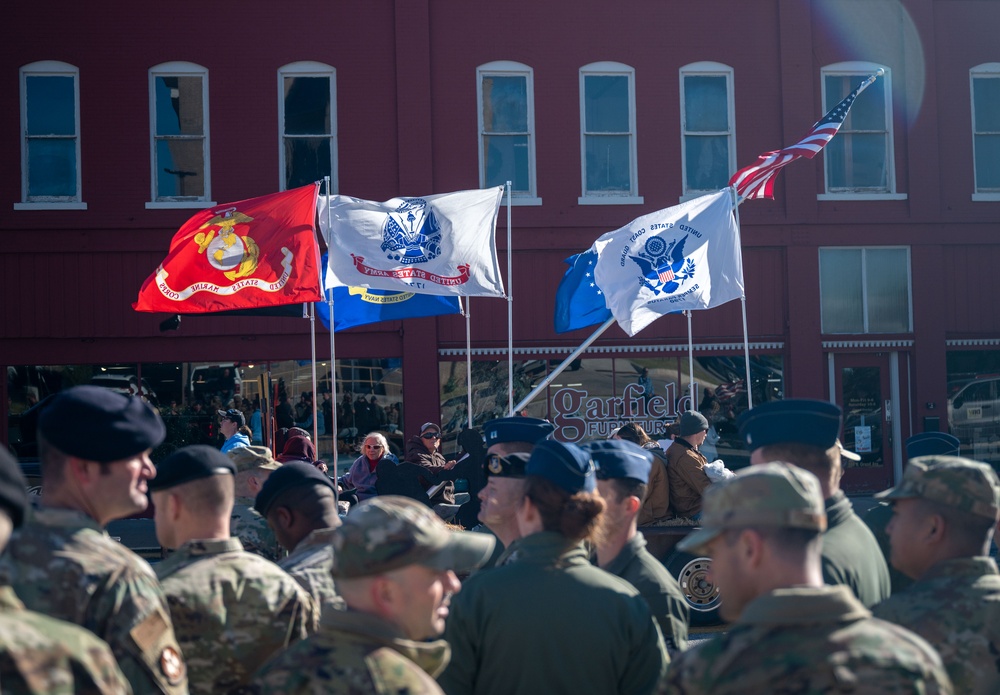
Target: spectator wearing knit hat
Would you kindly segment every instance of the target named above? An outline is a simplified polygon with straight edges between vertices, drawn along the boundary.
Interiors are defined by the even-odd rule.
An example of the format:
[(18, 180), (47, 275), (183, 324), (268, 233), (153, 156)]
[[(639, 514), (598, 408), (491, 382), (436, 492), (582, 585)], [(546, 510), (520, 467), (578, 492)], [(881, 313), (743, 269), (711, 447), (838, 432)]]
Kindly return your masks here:
[(681, 415), (678, 424), (678, 435), (667, 451), (667, 469), (670, 491), (670, 504), (676, 516), (696, 519), (700, 518), (703, 492), (712, 483), (704, 470), (708, 460), (697, 449), (705, 440), (709, 427), (707, 420), (699, 411), (687, 411)]

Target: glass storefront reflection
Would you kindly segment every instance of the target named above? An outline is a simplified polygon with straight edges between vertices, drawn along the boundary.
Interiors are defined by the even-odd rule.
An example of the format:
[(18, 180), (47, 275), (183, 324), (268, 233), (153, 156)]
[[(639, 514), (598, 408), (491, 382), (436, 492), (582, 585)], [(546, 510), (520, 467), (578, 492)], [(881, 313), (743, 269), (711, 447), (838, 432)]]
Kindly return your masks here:
[(970, 351), (952, 351), (947, 353), (948, 424), (951, 433), (961, 440), (961, 455), (1000, 467), (1000, 350), (974, 350)]

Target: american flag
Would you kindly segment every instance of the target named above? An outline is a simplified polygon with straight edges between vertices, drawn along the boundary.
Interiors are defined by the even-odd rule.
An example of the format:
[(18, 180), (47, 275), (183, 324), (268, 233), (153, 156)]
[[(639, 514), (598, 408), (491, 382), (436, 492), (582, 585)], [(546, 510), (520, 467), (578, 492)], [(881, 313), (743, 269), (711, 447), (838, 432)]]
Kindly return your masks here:
[(823, 149), (839, 130), (855, 100), (862, 91), (875, 81), (878, 76), (884, 74), (884, 70), (880, 70), (865, 79), (860, 85), (816, 123), (805, 137), (794, 145), (780, 150), (763, 153), (758, 158), (757, 162), (736, 172), (729, 181), (730, 186), (735, 185), (739, 195), (746, 199), (757, 198), (773, 198), (774, 177), (781, 168), (801, 157), (812, 158)]

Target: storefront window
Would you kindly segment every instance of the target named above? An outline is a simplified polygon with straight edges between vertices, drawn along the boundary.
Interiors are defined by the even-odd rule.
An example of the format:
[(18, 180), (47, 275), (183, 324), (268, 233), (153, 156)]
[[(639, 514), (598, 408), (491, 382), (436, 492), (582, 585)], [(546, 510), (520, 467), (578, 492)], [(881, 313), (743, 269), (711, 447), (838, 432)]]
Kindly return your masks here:
[(961, 440), (961, 455), (1000, 467), (1000, 350), (974, 350), (970, 351), (952, 351), (947, 353), (948, 426), (951, 433)]

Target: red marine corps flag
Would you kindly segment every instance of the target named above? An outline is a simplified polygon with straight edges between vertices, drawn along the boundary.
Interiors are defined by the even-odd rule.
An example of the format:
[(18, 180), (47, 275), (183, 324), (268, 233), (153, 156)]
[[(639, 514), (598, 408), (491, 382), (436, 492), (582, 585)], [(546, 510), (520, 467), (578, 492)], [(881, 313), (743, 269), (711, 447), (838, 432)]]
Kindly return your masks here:
[(167, 257), (143, 284), (133, 308), (137, 311), (179, 314), (206, 313), (323, 301), (319, 268), (319, 252), (314, 225), (318, 183), (296, 189), (218, 206), (201, 211), (186, 222), (173, 238)]

